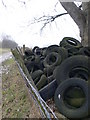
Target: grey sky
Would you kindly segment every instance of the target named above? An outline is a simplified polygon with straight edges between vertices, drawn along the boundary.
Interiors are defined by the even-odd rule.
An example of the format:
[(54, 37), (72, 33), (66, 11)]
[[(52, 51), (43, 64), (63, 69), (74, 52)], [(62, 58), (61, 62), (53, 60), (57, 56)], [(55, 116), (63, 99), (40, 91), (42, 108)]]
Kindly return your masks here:
[(73, 37), (79, 40), (80, 40), (79, 34), (79, 30), (77, 26), (74, 22), (69, 15), (65, 15), (61, 17), (56, 19), (51, 25), (49, 24), (46, 26), (41, 35), (40, 32), (40, 28), (41, 28), (43, 24), (42, 23), (30, 24), (33, 21), (34, 17), (37, 18), (42, 16), (43, 15), (52, 15), (59, 14), (65, 12), (66, 12), (60, 4), (58, 0), (25, 0), (27, 1), (25, 5), (17, 0), (5, 0), (5, 4), (7, 5), (7, 9), (3, 6), (1, 0), (0, 3), (0, 36), (3, 32), (4, 33), (8, 35), (11, 35), (14, 40), (21, 46), (24, 44), (29, 47), (33, 47), (36, 45), (40, 47), (47, 46), (51, 44), (59, 44), (59, 43), (62, 39), (64, 37), (68, 36)]

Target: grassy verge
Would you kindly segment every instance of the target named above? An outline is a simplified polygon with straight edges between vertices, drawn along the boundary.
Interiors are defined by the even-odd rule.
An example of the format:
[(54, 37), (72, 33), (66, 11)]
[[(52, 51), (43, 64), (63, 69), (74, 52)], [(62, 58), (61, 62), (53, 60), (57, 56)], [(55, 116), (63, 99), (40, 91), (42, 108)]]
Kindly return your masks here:
[(0, 48), (0, 54), (2, 54), (10, 51), (10, 49), (4, 48)]
[(41, 117), (39, 109), (36, 105), (32, 98), (28, 92), (27, 88), (23, 79), (15, 62), (13, 59), (8, 59), (10, 60), (7, 60), (1, 65), (9, 67), (7, 71), (3, 71), (2, 78), (2, 117), (5, 118), (39, 118)]

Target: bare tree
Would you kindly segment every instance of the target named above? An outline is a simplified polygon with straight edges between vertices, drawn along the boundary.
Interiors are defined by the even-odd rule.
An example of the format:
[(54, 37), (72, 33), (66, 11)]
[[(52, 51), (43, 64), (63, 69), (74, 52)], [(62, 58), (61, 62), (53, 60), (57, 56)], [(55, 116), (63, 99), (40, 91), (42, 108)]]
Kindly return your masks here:
[(82, 39), (82, 42), (83, 46), (88, 46), (89, 45), (90, 37), (90, 33), (89, 35), (90, 31), (90, 2), (82, 2), (82, 10), (77, 7), (74, 2), (60, 2), (61, 4), (65, 9), (68, 13), (73, 19), (78, 26), (80, 30), (80, 35)]
[(46, 27), (47, 24), (52, 22), (56, 20), (55, 19), (62, 16), (63, 15), (69, 14), (72, 18), (79, 28), (80, 29), (80, 33), (81, 41), (83, 46), (87, 46), (89, 45), (90, 37), (90, 33), (89, 35), (90, 31), (90, 2), (82, 2), (82, 6), (81, 4), (78, 8), (74, 2), (61, 2), (61, 0), (59, 0), (59, 1), (64, 8), (67, 12), (68, 13), (64, 13), (52, 16), (48, 16), (44, 15), (38, 18), (35, 18), (33, 23), (38, 22), (43, 22), (43, 26), (42, 26), (41, 30), (45, 27)]
[(64, 13), (52, 16), (45, 16), (45, 15), (41, 17), (38, 17), (40, 18), (34, 20), (36, 23), (36, 21), (39, 22), (43, 22), (44, 20), (44, 23), (41, 29), (41, 30), (45, 27), (46, 27), (47, 24), (52, 22), (57, 18), (63, 15), (69, 14), (77, 25), (78, 26), (80, 30), (80, 34), (81, 40), (83, 46), (87, 46), (89, 45), (90, 37), (90, 33), (89, 35), (90, 31), (90, 2), (82, 2), (82, 6), (81, 4), (78, 8), (74, 2), (62, 2), (59, 0), (59, 1), (64, 8), (67, 12), (68, 13)]
[[(82, 2), (82, 6), (78, 7), (76, 5), (74, 2), (61, 2), (61, 0), (59, 0), (59, 1), (64, 8), (67, 12), (67, 13), (64, 13), (52, 16), (47, 16), (45, 15), (41, 17), (37, 18), (35, 18), (33, 23), (32, 24), (36, 22), (37, 20), (38, 24), (40, 22), (44, 22), (44, 23), (41, 29), (44, 29), (42, 28), (46, 27), (47, 24), (52, 22), (57, 18), (68, 13), (69, 14), (78, 26), (80, 30), (80, 36), (82, 41), (81, 41), (83, 45), (83, 46), (87, 46), (89, 45), (90, 37), (90, 33), (89, 35), (90, 31), (90, 1), (86, 2)], [(24, 4), (26, 3), (21, 1), (23, 0), (18, 0), (18, 1), (23, 3)], [(3, 3), (5, 2), (2, 2), (5, 7), (7, 6)], [(83, 7), (82, 8), (82, 9), (79, 8)]]
[(63, 14), (51, 15), (53, 16), (48, 15), (44, 15), (38, 18), (34, 18), (33, 22), (30, 24), (39, 23), (43, 22), (43, 24), (40, 30), (42, 33), (42, 31), (46, 26), (47, 25), (50, 23), (54, 22), (56, 18), (60, 17), (69, 13), (61, 13)]

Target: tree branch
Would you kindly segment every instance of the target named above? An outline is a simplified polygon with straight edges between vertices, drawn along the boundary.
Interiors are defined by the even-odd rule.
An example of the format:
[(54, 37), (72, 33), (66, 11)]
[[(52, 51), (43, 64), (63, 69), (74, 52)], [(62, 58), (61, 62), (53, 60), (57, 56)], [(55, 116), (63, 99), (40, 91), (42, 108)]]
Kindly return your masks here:
[(2, 1), (2, 3), (4, 7), (7, 7), (4, 2), (3, 0)]
[(24, 4), (25, 6), (26, 2), (24, 1), (18, 0), (18, 2), (20, 2)]
[(79, 26), (80, 30), (84, 29), (85, 23), (86, 23), (86, 19), (82, 10), (79, 9), (74, 3), (75, 2), (60, 2), (60, 0), (59, 1), (61, 4), (72, 18), (78, 26)]
[[(21, 0), (16, 0), (19, 2), (23, 4), (24, 6), (26, 3), (26, 2)], [(7, 8), (7, 6), (4, 1), (6, 0), (1, 0), (4, 7)]]
[(63, 14), (58, 14), (53, 16), (49, 16), (43, 15), (42, 17), (38, 18), (34, 18), (34, 22), (30, 23), (32, 24), (42, 22), (44, 22), (42, 27), (41, 30), (41, 31), (45, 28), (47, 24), (52, 22), (56, 20), (55, 19), (61, 16), (68, 14), (69, 13), (61, 13)]

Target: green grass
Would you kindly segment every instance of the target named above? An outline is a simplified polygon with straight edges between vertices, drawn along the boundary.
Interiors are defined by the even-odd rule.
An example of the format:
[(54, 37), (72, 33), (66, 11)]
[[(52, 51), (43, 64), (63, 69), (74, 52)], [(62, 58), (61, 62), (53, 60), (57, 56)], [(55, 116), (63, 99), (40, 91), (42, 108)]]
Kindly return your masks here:
[(2, 62), (2, 65), (10, 65), (14, 63), (14, 59), (12, 58), (10, 59), (5, 60), (7, 61)]

